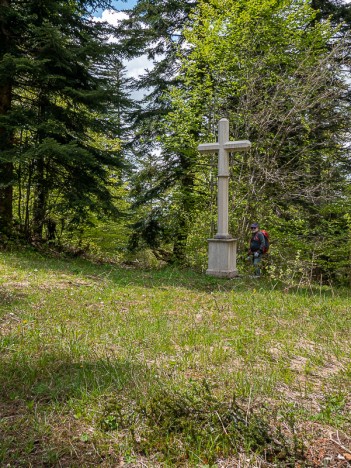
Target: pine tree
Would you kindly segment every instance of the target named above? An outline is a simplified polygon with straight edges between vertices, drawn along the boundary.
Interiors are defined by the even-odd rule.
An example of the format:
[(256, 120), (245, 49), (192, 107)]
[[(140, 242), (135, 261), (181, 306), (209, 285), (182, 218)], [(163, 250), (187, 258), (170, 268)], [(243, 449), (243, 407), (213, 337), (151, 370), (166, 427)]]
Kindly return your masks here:
[(161, 239), (173, 242), (173, 252), (175, 260), (183, 260), (188, 232), (188, 225), (193, 203), (194, 173), (192, 169), (195, 154), (180, 146), (177, 152), (160, 144), (160, 139), (165, 129), (163, 121), (172, 110), (171, 101), (165, 97), (171, 88), (180, 86), (178, 53), (184, 41), (183, 30), (190, 14), (197, 2), (180, 0), (140, 0), (130, 14), (129, 18), (120, 25), (123, 38), (123, 49), (129, 58), (145, 54), (155, 65), (134, 83), (135, 90), (145, 90), (146, 94), (134, 116), (134, 130), (133, 150), (136, 157), (138, 170), (134, 178), (134, 189), (132, 194), (136, 206), (147, 206), (148, 216), (142, 211), (141, 219), (135, 225), (136, 232), (133, 238), (135, 242), (138, 233), (150, 246), (158, 245)]
[[(119, 91), (115, 89), (115, 83), (106, 75), (104, 65), (106, 61), (120, 68), (120, 61), (116, 55), (116, 47), (108, 41), (112, 28), (106, 24), (94, 22), (89, 13), (98, 7), (109, 7), (111, 2), (104, 1), (67, 1), (38, 0), (6, 2), (2, 17), (13, 24), (8, 47), (0, 55), (0, 83), (3, 88), (6, 84), (6, 76), (11, 87), (9, 94), (11, 105), (3, 112), (2, 131), (12, 136), (13, 144), (2, 151), (2, 160), (9, 159), (16, 172), (18, 179), (16, 194), (18, 221), (26, 236), (42, 237), (44, 228), (50, 226), (51, 236), (56, 222), (79, 224), (88, 217), (91, 210), (105, 214), (117, 213), (109, 187), (112, 167), (118, 172), (123, 165), (119, 144), (101, 145), (98, 141), (99, 135), (104, 134), (107, 140), (116, 142), (119, 130), (115, 125), (116, 108), (121, 105)], [(6, 94), (1, 91), (2, 100)]]
[(330, 19), (334, 25), (340, 25), (343, 33), (349, 31), (349, 26), (351, 22), (351, 6), (348, 4), (346, 4), (339, 0), (311, 0), (311, 7), (318, 12), (315, 21), (327, 20)]
[(11, 108), (12, 94), (12, 64), (9, 58), (13, 48), (11, 42), (11, 32), (12, 20), (10, 12), (10, 0), (0, 0), (0, 58), (3, 62), (0, 67), (0, 233), (7, 234), (11, 234), (12, 224), (12, 213), (13, 191), (12, 187), (13, 181), (13, 164), (9, 156), (13, 140), (13, 131), (6, 121)]

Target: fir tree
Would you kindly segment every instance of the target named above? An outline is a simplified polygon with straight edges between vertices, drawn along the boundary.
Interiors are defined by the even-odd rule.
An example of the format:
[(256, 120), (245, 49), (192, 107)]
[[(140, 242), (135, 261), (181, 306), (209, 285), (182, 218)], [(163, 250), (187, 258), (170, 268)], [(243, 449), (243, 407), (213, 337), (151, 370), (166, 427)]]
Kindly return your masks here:
[(11, 54), (14, 48), (11, 41), (13, 21), (10, 8), (10, 0), (0, 0), (0, 103), (0, 233), (10, 234), (12, 227), (13, 171), (13, 164), (9, 156), (13, 140), (13, 130), (7, 121), (11, 106), (12, 100), (13, 66), (11, 58)]
[[(16, 172), (18, 179), (16, 194), (18, 221), (26, 236), (42, 237), (44, 228), (57, 222), (78, 224), (88, 217), (90, 210), (105, 214), (117, 213), (109, 187), (112, 167), (118, 171), (122, 166), (120, 146), (116, 141), (119, 131), (114, 117), (121, 98), (114, 82), (106, 75), (104, 65), (106, 61), (120, 68), (120, 61), (116, 55), (116, 47), (108, 41), (112, 28), (106, 24), (94, 22), (90, 14), (98, 7), (109, 7), (111, 2), (104, 1), (72, 1), (35, 0), (7, 2), (4, 17), (16, 26), (11, 31), (8, 49), (1, 54), (0, 70), (1, 84), (5, 86), (5, 71), (10, 70), (12, 75), (7, 77), (11, 85), (10, 98), (11, 105), (3, 113), (3, 131), (15, 138), (12, 147), (2, 151), (2, 161), (9, 159)], [(116, 144), (100, 144), (98, 140), (101, 134)]]
[[(148, 216), (138, 221), (135, 226), (136, 232), (133, 238), (134, 245), (138, 233), (150, 246), (155, 247), (161, 239), (173, 242), (174, 259), (180, 260), (184, 258), (188, 229), (188, 222), (193, 204), (193, 192), (194, 178), (193, 163), (195, 156), (194, 151), (190, 154), (187, 148), (179, 148), (175, 151), (160, 144), (160, 137), (164, 130), (164, 119), (172, 110), (171, 101), (165, 97), (171, 88), (179, 86), (179, 64), (178, 53), (184, 41), (183, 30), (190, 14), (197, 2), (180, 0), (140, 0), (134, 9), (129, 12), (129, 19), (123, 21), (120, 27), (124, 37), (123, 48), (128, 58), (145, 54), (149, 60), (153, 61), (153, 67), (133, 83), (136, 90), (142, 90), (146, 93), (137, 112), (134, 116), (134, 132), (133, 149), (136, 156), (138, 171), (133, 181), (134, 189), (132, 194), (136, 206), (142, 205), (148, 208)], [(171, 192), (177, 194), (176, 198), (169, 196)], [(144, 209), (141, 217), (146, 215)]]

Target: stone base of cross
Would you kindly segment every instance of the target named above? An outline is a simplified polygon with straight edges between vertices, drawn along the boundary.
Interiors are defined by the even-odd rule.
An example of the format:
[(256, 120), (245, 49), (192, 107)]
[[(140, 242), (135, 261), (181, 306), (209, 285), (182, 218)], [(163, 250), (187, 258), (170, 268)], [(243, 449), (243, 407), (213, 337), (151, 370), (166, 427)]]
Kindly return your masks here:
[(251, 142), (246, 140), (240, 141), (229, 141), (229, 121), (226, 119), (220, 119), (218, 126), (218, 143), (214, 143), (202, 144), (197, 147), (200, 153), (211, 153), (218, 152), (218, 183), (217, 204), (218, 214), (217, 233), (214, 238), (208, 240), (209, 246), (208, 268), (206, 273), (213, 276), (230, 278), (237, 276), (236, 261), (237, 241), (228, 233), (228, 227), (229, 183), (229, 154), (233, 152), (244, 152), (249, 150), (251, 146)]
[(226, 278), (231, 278), (237, 276), (238, 274), (236, 267), (236, 262), (237, 240), (232, 238), (230, 239), (215, 239), (208, 239), (208, 268), (206, 271), (207, 275)]

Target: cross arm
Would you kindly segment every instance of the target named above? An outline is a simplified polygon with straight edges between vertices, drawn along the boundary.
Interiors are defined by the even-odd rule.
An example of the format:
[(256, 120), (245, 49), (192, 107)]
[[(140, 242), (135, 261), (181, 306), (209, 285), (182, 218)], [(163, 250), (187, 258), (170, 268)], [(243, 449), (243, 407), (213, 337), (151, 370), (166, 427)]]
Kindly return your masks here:
[(242, 140), (240, 141), (231, 141), (224, 143), (223, 147), (226, 151), (233, 152), (239, 152), (248, 151), (251, 147), (251, 142), (247, 140)]
[(220, 148), (220, 147), (219, 143), (209, 143), (205, 144), (200, 144), (198, 147), (198, 151), (202, 153), (209, 153), (218, 152)]

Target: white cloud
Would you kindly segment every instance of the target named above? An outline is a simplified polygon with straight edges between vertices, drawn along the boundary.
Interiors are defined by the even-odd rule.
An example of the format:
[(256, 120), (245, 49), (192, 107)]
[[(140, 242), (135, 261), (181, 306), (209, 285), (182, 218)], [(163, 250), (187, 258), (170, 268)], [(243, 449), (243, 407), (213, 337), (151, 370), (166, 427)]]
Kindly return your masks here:
[[(133, 59), (129, 61), (125, 61), (124, 63), (126, 67), (126, 76), (127, 78), (131, 77), (136, 78), (144, 73), (146, 69), (153, 69), (153, 63), (149, 60), (148, 60), (146, 55), (142, 55)], [(100, 22), (105, 21), (115, 26), (117, 26), (120, 21), (129, 17), (125, 12), (121, 11), (105, 10), (102, 14), (101, 18), (94, 18), (94, 20)], [(140, 98), (142, 97), (141, 91), (135, 94)], [(111, 37), (110, 41), (115, 41), (115, 38)]]
[(133, 59), (127, 62), (126, 65), (127, 69), (126, 74), (127, 77), (136, 77), (144, 73), (146, 68), (152, 68), (152, 62), (149, 61), (146, 56), (141, 56)]
[(125, 12), (121, 11), (120, 11), (107, 10), (103, 11), (102, 16), (101, 18), (96, 18), (96, 19), (101, 21), (105, 21), (113, 25), (117, 26), (119, 22), (120, 21), (128, 18), (128, 16)]

